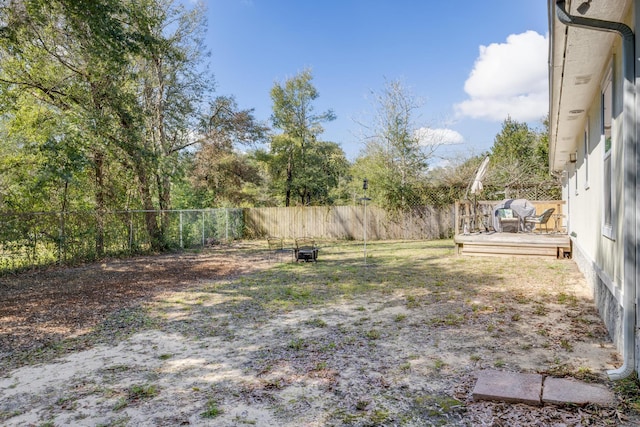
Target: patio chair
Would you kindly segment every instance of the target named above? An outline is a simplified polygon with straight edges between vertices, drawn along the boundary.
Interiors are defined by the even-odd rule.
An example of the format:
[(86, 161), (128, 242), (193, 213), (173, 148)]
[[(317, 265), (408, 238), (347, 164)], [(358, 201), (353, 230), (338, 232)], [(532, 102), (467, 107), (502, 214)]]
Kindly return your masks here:
[(519, 230), (520, 220), (518, 216), (514, 213), (512, 209), (503, 208), (498, 210), (498, 216), (500, 223), (500, 227), (503, 232), (507, 232), (508, 231), (517, 233)]
[(318, 249), (314, 240), (310, 238), (300, 238), (295, 240), (294, 257), (296, 261), (303, 260), (306, 262), (312, 261), (317, 263)]
[(291, 253), (291, 249), (284, 248), (284, 243), (282, 238), (278, 237), (268, 237), (267, 239), (269, 255), (269, 263), (275, 258), (279, 262), (281, 255)]
[(544, 225), (546, 231), (548, 234), (548, 228), (547, 224), (553, 213), (556, 208), (550, 208), (546, 210), (540, 215), (525, 217), (524, 220), (525, 229), (527, 224), (533, 224), (533, 227), (538, 224), (540, 227), (540, 233), (542, 233), (541, 226)]

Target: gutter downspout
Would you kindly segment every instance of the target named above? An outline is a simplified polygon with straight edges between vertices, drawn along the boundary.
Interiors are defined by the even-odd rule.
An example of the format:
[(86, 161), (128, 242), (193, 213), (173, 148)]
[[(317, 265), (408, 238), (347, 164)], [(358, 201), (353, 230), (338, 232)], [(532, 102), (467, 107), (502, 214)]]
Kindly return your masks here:
[(638, 202), (636, 195), (636, 175), (637, 171), (636, 148), (636, 130), (637, 124), (635, 110), (635, 36), (630, 27), (623, 23), (613, 22), (577, 16), (569, 15), (565, 8), (566, 0), (556, 0), (556, 13), (559, 20), (566, 25), (587, 29), (618, 33), (623, 39), (623, 76), (624, 80), (623, 95), (623, 124), (622, 139), (624, 160), (623, 171), (624, 181), (623, 206), (623, 244), (624, 264), (623, 271), (624, 277), (623, 284), (624, 288), (623, 303), (623, 352), (624, 364), (620, 368), (607, 371), (609, 378), (615, 380), (624, 379), (635, 371), (636, 277), (637, 270), (636, 266), (638, 249), (637, 234), (636, 209)]

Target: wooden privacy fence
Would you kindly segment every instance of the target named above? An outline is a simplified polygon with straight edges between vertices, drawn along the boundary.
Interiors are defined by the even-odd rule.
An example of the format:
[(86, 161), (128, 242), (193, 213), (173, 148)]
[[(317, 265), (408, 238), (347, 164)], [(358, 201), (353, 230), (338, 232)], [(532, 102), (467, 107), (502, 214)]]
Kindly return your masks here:
[[(246, 238), (257, 238), (269, 236), (276, 236), (289, 239), (305, 236), (328, 239), (362, 240), (364, 236), (365, 216), (365, 205), (353, 206), (291, 207), (249, 208), (244, 211), (245, 234)], [(451, 237), (454, 220), (454, 205), (439, 207), (419, 206), (407, 211), (389, 212), (376, 206), (366, 205), (366, 239), (376, 240), (395, 239), (435, 239)]]

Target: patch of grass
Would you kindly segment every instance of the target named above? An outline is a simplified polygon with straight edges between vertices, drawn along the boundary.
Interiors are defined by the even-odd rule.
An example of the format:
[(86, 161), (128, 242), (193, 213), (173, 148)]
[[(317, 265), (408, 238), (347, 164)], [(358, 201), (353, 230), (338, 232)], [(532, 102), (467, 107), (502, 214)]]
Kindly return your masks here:
[(299, 351), (305, 348), (306, 345), (303, 338), (294, 338), (289, 342), (288, 347), (293, 350), (298, 351)]
[(321, 371), (327, 369), (327, 362), (323, 361), (317, 363), (314, 369), (316, 371)]
[(358, 400), (355, 405), (355, 409), (359, 411), (365, 411), (369, 405), (370, 403), (370, 401), (366, 399), (362, 399), (364, 400)]
[(444, 317), (436, 318), (430, 320), (430, 324), (434, 326), (453, 326), (451, 327), (461, 326), (465, 321), (464, 315), (453, 313), (447, 313)]
[(383, 408), (384, 409), (377, 409), (373, 410), (369, 418), (369, 419), (372, 424), (370, 425), (383, 425), (385, 422), (389, 420), (389, 411)]
[(500, 359), (499, 359), (494, 362), (494, 367), (498, 368), (502, 368), (502, 367), (506, 366), (506, 362)]
[(1, 421), (17, 416), (22, 414), (23, 412), (18, 410), (10, 411), (6, 411), (0, 410), (0, 421)]
[(454, 398), (444, 395), (421, 395), (414, 398), (411, 404), (411, 410), (412, 418), (420, 423), (427, 419), (430, 423), (425, 425), (438, 426), (452, 425), (453, 418), (463, 413), (464, 409), (464, 403)]
[(327, 323), (323, 320), (319, 318), (315, 318), (305, 321), (305, 323), (306, 325), (315, 327), (319, 328), (323, 328), (327, 326)]
[(137, 402), (141, 400), (149, 399), (155, 397), (158, 393), (158, 388), (154, 385), (133, 385), (126, 390), (126, 395), (120, 398), (116, 403), (113, 409), (117, 411), (122, 409), (128, 406), (129, 404)]
[(402, 363), (399, 367), (400, 370), (404, 372), (407, 372), (411, 370), (411, 363), (409, 362), (404, 362), (406, 363)]
[(115, 364), (117, 365), (113, 365), (105, 367), (101, 369), (101, 372), (108, 373), (117, 373), (126, 372), (130, 370), (132, 368), (128, 365), (124, 364)]
[(56, 405), (60, 407), (62, 409), (68, 410), (72, 410), (76, 408), (77, 406), (77, 401), (70, 397), (62, 397), (56, 400)]
[(436, 359), (434, 362), (434, 368), (439, 371), (440, 370), (445, 366), (446, 366), (446, 363), (441, 359)]
[(409, 309), (411, 309), (420, 307), (420, 304), (416, 297), (412, 295), (408, 295), (406, 298), (406, 307)]
[(638, 413), (640, 412), (640, 384), (636, 372), (630, 376), (624, 379), (614, 382), (614, 389), (615, 391), (622, 401), (622, 405)]
[(173, 354), (170, 354), (167, 353), (159, 355), (159, 359), (162, 360), (167, 360), (173, 357)]
[(341, 421), (341, 425), (353, 425), (363, 417), (364, 413), (360, 412), (355, 414), (347, 412), (344, 408), (339, 408), (331, 415)]
[(405, 320), (407, 316), (404, 314), (398, 314), (394, 317), (394, 321), (397, 322), (401, 322)]
[(544, 316), (546, 315), (548, 311), (544, 304), (538, 303), (537, 302), (533, 311), (534, 314), (540, 316)]
[(560, 377), (558, 378), (566, 377), (574, 375), (574, 367), (569, 364), (560, 363), (560, 361), (557, 357), (554, 361), (554, 364), (545, 371), (539, 373), (555, 377)]
[(514, 297), (515, 301), (519, 304), (527, 304), (530, 302), (530, 298), (520, 293), (518, 293), (514, 295)]
[(209, 418), (214, 418), (222, 414), (223, 412), (218, 406), (217, 402), (214, 402), (216, 401), (209, 399), (205, 407), (205, 411), (201, 413), (201, 417), (211, 419)]
[(578, 301), (577, 297), (573, 295), (569, 295), (562, 292), (558, 294), (557, 298), (557, 302), (560, 304), (566, 305), (573, 306), (577, 305)]
[(541, 328), (536, 331), (536, 332), (538, 335), (545, 336), (545, 338), (549, 334), (547, 329)]
[(600, 377), (590, 369), (592, 368), (586, 367), (580, 367), (574, 372), (573, 376), (577, 379), (584, 381), (590, 382), (597, 381)]
[(560, 342), (560, 346), (565, 350), (569, 352), (571, 352), (573, 351), (573, 347), (571, 343), (566, 339), (561, 339)]
[(376, 340), (380, 338), (381, 337), (381, 333), (379, 330), (375, 329), (371, 329), (365, 333), (365, 336), (370, 340)]
[(98, 427), (125, 427), (129, 424), (130, 417), (126, 416), (112, 420), (110, 420), (106, 423), (100, 423), (95, 426)]

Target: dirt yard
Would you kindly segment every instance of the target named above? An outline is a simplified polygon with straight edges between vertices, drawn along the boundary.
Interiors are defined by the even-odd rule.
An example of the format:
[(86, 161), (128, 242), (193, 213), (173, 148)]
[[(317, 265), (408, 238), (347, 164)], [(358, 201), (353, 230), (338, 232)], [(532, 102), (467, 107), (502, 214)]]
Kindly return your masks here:
[[(319, 263), (290, 263), (288, 258), (275, 260), (263, 249), (267, 244), (241, 243), (198, 252), (114, 260), (77, 267), (3, 277), (0, 282), (0, 424), (8, 426), (176, 426), (181, 425), (256, 426), (583, 426), (638, 425), (633, 386), (625, 389), (608, 382), (603, 372), (620, 364), (619, 355), (611, 345), (579, 272), (570, 260), (482, 259), (456, 257), (451, 242), (376, 242), (369, 245), (366, 267), (358, 243), (325, 243), (321, 249)], [(573, 377), (612, 386), (621, 400), (617, 408), (530, 406), (472, 401), (471, 393), (478, 371), (485, 368)]]

